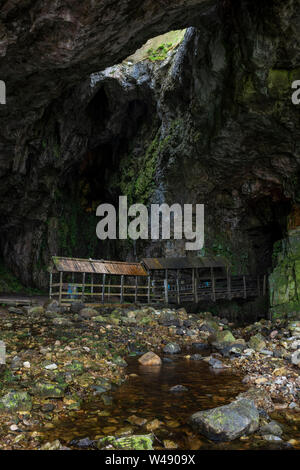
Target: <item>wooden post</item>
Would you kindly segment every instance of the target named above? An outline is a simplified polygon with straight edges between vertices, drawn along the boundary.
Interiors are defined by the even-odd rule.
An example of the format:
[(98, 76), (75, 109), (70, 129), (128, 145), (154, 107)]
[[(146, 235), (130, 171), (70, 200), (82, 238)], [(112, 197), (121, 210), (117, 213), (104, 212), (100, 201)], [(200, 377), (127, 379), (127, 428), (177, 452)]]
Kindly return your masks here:
[(165, 303), (168, 304), (168, 280), (166, 279), (164, 279), (164, 289)]
[(51, 300), (52, 296), (52, 270), (50, 273), (49, 288), (49, 297)]
[(194, 287), (195, 302), (198, 303), (198, 281), (197, 270), (195, 270)]
[(82, 284), (82, 292), (81, 301), (84, 302), (84, 298), (85, 286), (85, 273), (83, 273)]
[(135, 303), (137, 302), (138, 286), (138, 276), (135, 276)]
[(124, 291), (124, 275), (121, 275), (121, 282), (120, 297), (120, 302), (123, 303)]
[(165, 303), (168, 304), (168, 271), (166, 268), (165, 272), (164, 287), (165, 299)]
[(228, 299), (231, 300), (231, 278), (230, 271), (231, 270), (227, 269), (227, 287)]
[(244, 274), (243, 278), (244, 294), (244, 299), (248, 298), (247, 297), (247, 293), (246, 282), (246, 278)]
[(105, 291), (105, 284), (106, 274), (103, 274), (102, 283), (102, 303), (104, 303)]
[(62, 298), (62, 283), (63, 277), (63, 273), (61, 270), (60, 274), (60, 278), (59, 291), (59, 304), (61, 304)]
[(263, 296), (267, 295), (266, 294), (266, 278), (267, 278), (266, 274), (264, 274), (263, 283)]
[(148, 299), (148, 303), (150, 303), (150, 297), (151, 281), (151, 277), (152, 276), (148, 275), (148, 291), (147, 295)]
[(94, 284), (93, 286), (94, 282), (94, 277), (92, 272), (91, 277), (91, 295), (92, 293), (91, 297), (93, 297), (94, 289)]
[(211, 267), (211, 274), (212, 290), (212, 296), (214, 303), (216, 300), (215, 283), (215, 280), (213, 267)]
[(108, 281), (108, 297), (110, 300), (111, 288), (111, 277), (109, 274)]
[(179, 270), (177, 269), (176, 283), (177, 287), (177, 304), (180, 304), (180, 293), (179, 278)]

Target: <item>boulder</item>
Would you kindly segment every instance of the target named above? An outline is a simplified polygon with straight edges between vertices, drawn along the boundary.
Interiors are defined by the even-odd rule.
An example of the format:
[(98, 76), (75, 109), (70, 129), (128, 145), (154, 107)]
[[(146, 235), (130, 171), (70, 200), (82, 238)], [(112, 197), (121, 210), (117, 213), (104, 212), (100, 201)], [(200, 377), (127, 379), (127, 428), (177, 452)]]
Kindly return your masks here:
[(60, 306), (58, 301), (54, 299), (50, 299), (44, 303), (44, 310), (46, 311), (55, 312), (59, 312), (60, 310)]
[(208, 364), (211, 365), (209, 366), (215, 369), (222, 369), (227, 367), (219, 360), (213, 357), (212, 356), (209, 360)]
[(190, 356), (190, 359), (194, 361), (198, 361), (203, 360), (203, 356), (202, 356), (199, 354), (194, 354)]
[(300, 336), (300, 321), (292, 321), (288, 323), (288, 328), (293, 336)]
[(28, 315), (43, 315), (45, 312), (44, 308), (41, 306), (37, 306), (33, 307), (30, 307), (28, 310)]
[(26, 392), (14, 391), (10, 391), (4, 396), (0, 400), (0, 411), (9, 412), (15, 412), (30, 411), (32, 408), (32, 403), (30, 395)]
[(233, 335), (230, 330), (221, 330), (223, 331), (218, 331), (214, 334), (217, 343), (232, 343), (236, 341), (235, 337)]
[(163, 348), (163, 352), (166, 354), (176, 354), (181, 352), (181, 350), (180, 346), (176, 343), (169, 343)]
[(259, 426), (259, 413), (253, 401), (245, 399), (238, 399), (228, 405), (223, 406), (208, 410), (206, 410), (195, 413), (190, 417), (189, 422), (194, 429), (201, 434), (212, 440), (219, 441), (230, 441), (238, 438), (244, 435), (248, 435), (256, 431)]
[(280, 425), (275, 421), (272, 421), (264, 425), (260, 428), (260, 434), (263, 435), (271, 435), (278, 436), (280, 437), (283, 433), (283, 431)]
[(35, 395), (45, 398), (60, 398), (64, 396), (64, 393), (67, 386), (67, 384), (56, 384), (48, 382), (38, 382), (33, 386), (32, 393)]
[(259, 352), (260, 350), (265, 349), (266, 345), (264, 337), (259, 333), (251, 337), (248, 343), (248, 346), (252, 349)]
[(162, 363), (161, 359), (158, 355), (151, 351), (149, 351), (140, 357), (138, 360), (139, 363), (144, 366), (151, 366), (155, 365), (156, 366), (160, 366)]
[(104, 449), (107, 447), (116, 449), (121, 450), (153, 450), (152, 444), (153, 442), (153, 437), (150, 433), (149, 435), (134, 435), (126, 437), (119, 437), (109, 436), (102, 438), (97, 441), (97, 449)]
[(300, 367), (300, 349), (296, 351), (291, 355), (291, 360), (292, 364), (297, 366)]
[(188, 391), (188, 388), (182, 385), (176, 385), (172, 387), (168, 390), (172, 393), (180, 393)]
[(88, 319), (89, 318), (93, 317), (97, 317), (98, 315), (98, 311), (92, 308), (82, 308), (79, 313), (81, 317)]
[(9, 306), (8, 310), (10, 313), (17, 314), (24, 314), (24, 310), (20, 309), (22, 308), (13, 307), (14, 306), (10, 307)]
[(159, 323), (164, 326), (175, 326), (180, 327), (183, 325), (183, 321), (179, 319), (178, 314), (177, 316), (175, 312), (167, 311), (162, 311), (159, 317)]

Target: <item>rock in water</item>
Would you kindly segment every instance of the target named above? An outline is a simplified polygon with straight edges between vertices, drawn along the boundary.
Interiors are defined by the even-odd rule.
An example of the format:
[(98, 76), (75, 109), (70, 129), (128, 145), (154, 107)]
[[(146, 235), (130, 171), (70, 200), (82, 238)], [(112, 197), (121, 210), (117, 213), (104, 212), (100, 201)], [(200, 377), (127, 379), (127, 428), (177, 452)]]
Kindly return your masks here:
[(134, 435), (127, 437), (117, 438), (113, 436), (109, 436), (99, 439), (97, 445), (98, 449), (104, 449), (108, 446), (112, 447), (119, 450), (153, 450), (152, 444), (153, 438), (151, 434), (147, 435)]
[(172, 387), (168, 390), (172, 393), (180, 393), (188, 391), (188, 388), (182, 385), (176, 385)]
[(281, 428), (280, 424), (275, 421), (272, 421), (268, 423), (261, 427), (260, 432), (260, 434), (265, 435), (267, 435), (282, 436), (283, 432), (282, 428)]
[(181, 349), (179, 345), (175, 343), (169, 343), (164, 347), (163, 352), (167, 354), (176, 354), (181, 352)]
[(140, 364), (146, 366), (161, 365), (162, 362), (160, 357), (156, 354), (153, 352), (149, 351), (139, 358), (138, 361)]
[(208, 410), (198, 412), (193, 414), (190, 418), (189, 422), (195, 430), (212, 440), (219, 441), (230, 441), (245, 435), (251, 434), (257, 430), (259, 426), (259, 413), (253, 401), (245, 399), (239, 399), (227, 405)]

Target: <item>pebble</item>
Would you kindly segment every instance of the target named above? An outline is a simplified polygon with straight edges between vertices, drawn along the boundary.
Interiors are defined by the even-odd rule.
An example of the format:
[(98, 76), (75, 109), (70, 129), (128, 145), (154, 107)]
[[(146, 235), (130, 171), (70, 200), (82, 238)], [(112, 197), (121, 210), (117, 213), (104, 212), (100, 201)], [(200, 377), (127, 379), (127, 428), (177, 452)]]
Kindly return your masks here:
[(25, 361), (24, 363), (23, 361), (23, 366), (28, 369), (30, 369), (31, 366), (29, 361)]
[(45, 369), (50, 370), (54, 370), (58, 368), (58, 366), (54, 363), (48, 365), (47, 366), (46, 364)]

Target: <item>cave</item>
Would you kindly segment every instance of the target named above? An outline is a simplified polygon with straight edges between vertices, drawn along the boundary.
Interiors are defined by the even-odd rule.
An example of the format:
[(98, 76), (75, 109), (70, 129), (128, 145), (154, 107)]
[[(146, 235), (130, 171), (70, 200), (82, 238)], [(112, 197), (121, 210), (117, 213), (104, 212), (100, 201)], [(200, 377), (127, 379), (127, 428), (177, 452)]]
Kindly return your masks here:
[[(299, 414), (300, 410), (300, 138), (298, 89), (300, 78), (300, 0), (131, 0), (13, 1), (1, 2), (0, 85), (5, 85), (6, 99), (0, 98), (0, 395), (0, 448), (4, 450), (101, 450), (96, 458), (105, 464), (135, 462), (135, 457), (118, 457), (121, 450), (163, 451), (163, 460), (184, 457), (181, 452), (189, 449), (200, 466), (203, 450), (300, 450)], [(205, 242), (200, 251), (186, 250), (185, 239), (98, 240), (96, 207), (106, 202), (117, 207), (122, 194), (128, 197), (128, 205), (176, 204), (205, 205)]]

